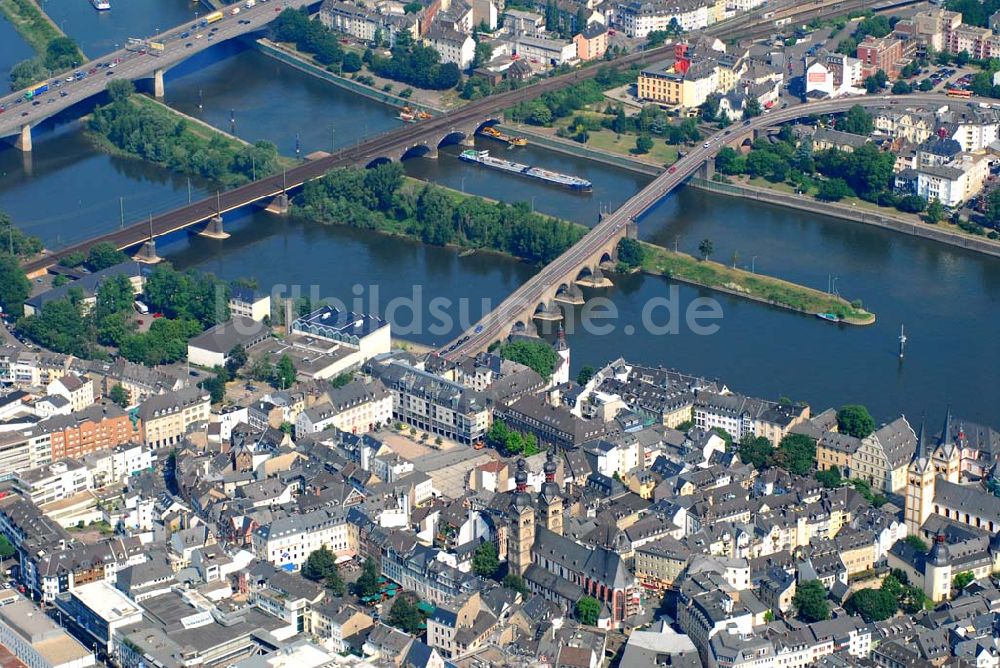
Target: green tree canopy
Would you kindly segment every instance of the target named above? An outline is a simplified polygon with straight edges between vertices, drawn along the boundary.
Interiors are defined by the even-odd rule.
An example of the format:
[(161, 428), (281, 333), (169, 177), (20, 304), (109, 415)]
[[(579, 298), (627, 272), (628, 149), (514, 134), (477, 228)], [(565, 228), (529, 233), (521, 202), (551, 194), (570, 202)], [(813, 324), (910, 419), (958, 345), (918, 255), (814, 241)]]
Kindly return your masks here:
[(576, 377), (577, 384), (581, 385), (586, 385), (593, 377), (596, 372), (593, 366), (587, 365), (581, 367)]
[(500, 346), (500, 354), (502, 358), (523, 364), (531, 368), (543, 378), (547, 380), (551, 377), (559, 358), (558, 354), (550, 344), (543, 340), (535, 341), (517, 340)]
[(804, 434), (790, 433), (783, 437), (775, 454), (775, 464), (797, 475), (806, 475), (813, 469), (816, 459), (816, 440)]
[(852, 614), (858, 614), (869, 623), (885, 620), (893, 616), (897, 610), (897, 599), (891, 592), (881, 589), (869, 589), (858, 590), (845, 602), (845, 609)]
[(509, 573), (502, 579), (502, 585), (519, 593), (524, 597), (529, 595), (530, 591), (522, 577), (514, 573)]
[(574, 609), (576, 619), (582, 624), (592, 626), (596, 626), (600, 613), (601, 606), (598, 600), (588, 595), (583, 597), (576, 602)]
[(874, 128), (874, 121), (872, 115), (859, 105), (853, 105), (845, 115), (838, 120), (836, 127), (840, 131), (866, 136), (870, 135)]
[(477, 548), (473, 556), (472, 567), (474, 573), (485, 578), (493, 578), (499, 567), (499, 561), (497, 548), (495, 544), (487, 540)]
[(0, 535), (0, 559), (7, 559), (13, 556), (16, 552), (15, 548), (5, 536)]
[(631, 269), (641, 266), (645, 259), (646, 255), (646, 248), (636, 239), (625, 237), (619, 241), (617, 249), (619, 261), (627, 267)]
[(23, 304), (30, 294), (31, 285), (15, 256), (5, 251), (0, 251), (0, 306), (4, 312), (14, 317), (20, 317), (23, 313)]
[(819, 580), (812, 580), (800, 584), (797, 588), (793, 599), (793, 603), (801, 619), (807, 623), (811, 623), (828, 619), (830, 615), (829, 604), (827, 598), (827, 591)]
[(413, 601), (410, 594), (405, 593), (398, 596), (393, 605), (387, 620), (389, 624), (398, 628), (409, 634), (414, 635), (419, 634), (421, 630), (421, 625), (424, 620), (417, 606), (418, 601)]
[(363, 563), (361, 574), (355, 583), (355, 593), (360, 597), (364, 597), (373, 595), (378, 592), (379, 588), (378, 579), (379, 575), (377, 567), (374, 561), (368, 556)]
[(128, 395), (123, 386), (119, 384), (116, 384), (109, 389), (109, 399), (120, 407), (125, 408), (129, 405)]
[(757, 469), (761, 469), (772, 464), (772, 460), (774, 453), (774, 448), (770, 440), (764, 437), (747, 437), (739, 444), (738, 453), (741, 461), (751, 465)]
[(838, 430), (842, 433), (861, 439), (865, 438), (875, 431), (875, 422), (865, 406), (856, 404), (850, 404), (842, 406), (837, 412), (836, 419), (837, 417)]

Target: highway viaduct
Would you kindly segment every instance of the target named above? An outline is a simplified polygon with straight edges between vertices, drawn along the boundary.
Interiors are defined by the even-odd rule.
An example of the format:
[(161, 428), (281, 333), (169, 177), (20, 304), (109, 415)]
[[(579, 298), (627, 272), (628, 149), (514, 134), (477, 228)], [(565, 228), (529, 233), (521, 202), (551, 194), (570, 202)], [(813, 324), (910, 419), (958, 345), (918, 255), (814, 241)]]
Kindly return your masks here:
[[(83, 64), (75, 71), (87, 74), (82, 79), (66, 73), (0, 98), (4, 111), (0, 116), (0, 137), (13, 138), (15, 146), (23, 151), (32, 151), (31, 128), (74, 105), (105, 91), (110, 81), (122, 79), (135, 80), (152, 78), (155, 97), (162, 97), (164, 92), (163, 76), (166, 70), (217, 43), (260, 30), (276, 18), (282, 9), (308, 7), (318, 4), (321, 0), (263, 0), (250, 9), (237, 3), (240, 13), (233, 15), (229, 6), (221, 19), (204, 28), (194, 20), (161, 32), (149, 41), (162, 44), (163, 49), (153, 49), (146, 44), (117, 50)], [(26, 94), (44, 84), (48, 84), (48, 90), (28, 100)], [(115, 67), (104, 67), (113, 62)]]
[(472, 327), (437, 352), (452, 359), (485, 350), (494, 343), (504, 341), (512, 332), (529, 326), (536, 317), (553, 320), (560, 317), (555, 302), (579, 303), (579, 300), (561, 299), (568, 287), (574, 283), (587, 284), (600, 267), (616, 261), (616, 250), (619, 240), (632, 232), (642, 215), (710, 161), (723, 146), (737, 146), (770, 127), (816, 114), (843, 113), (854, 105), (870, 108), (897, 105), (937, 107), (955, 101), (942, 94), (922, 94), (907, 96), (870, 96), (843, 98), (809, 103), (772, 111), (734, 128), (717, 133), (691, 151), (616, 210), (606, 215), (578, 242), (542, 269)]

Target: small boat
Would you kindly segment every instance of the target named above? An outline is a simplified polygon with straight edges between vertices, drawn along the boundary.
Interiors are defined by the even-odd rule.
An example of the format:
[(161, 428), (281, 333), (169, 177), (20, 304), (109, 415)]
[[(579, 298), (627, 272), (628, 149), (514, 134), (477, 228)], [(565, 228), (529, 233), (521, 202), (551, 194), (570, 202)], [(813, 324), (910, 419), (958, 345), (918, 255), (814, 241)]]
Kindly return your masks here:
[(91, 0), (92, 6), (99, 11), (111, 10), (111, 5), (109, 0)]
[(828, 313), (817, 313), (816, 316), (821, 319), (832, 322), (840, 322), (841, 318), (836, 314), (827, 312)]

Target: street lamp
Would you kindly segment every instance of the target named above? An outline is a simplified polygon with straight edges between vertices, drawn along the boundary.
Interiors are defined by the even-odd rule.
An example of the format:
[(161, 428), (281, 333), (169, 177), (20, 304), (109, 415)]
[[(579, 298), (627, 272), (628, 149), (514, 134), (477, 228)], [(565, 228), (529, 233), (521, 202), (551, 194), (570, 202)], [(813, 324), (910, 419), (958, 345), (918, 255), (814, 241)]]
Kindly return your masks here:
[(755, 262), (758, 256), (754, 255), (752, 258), (751, 265), (751, 273), (755, 273)]

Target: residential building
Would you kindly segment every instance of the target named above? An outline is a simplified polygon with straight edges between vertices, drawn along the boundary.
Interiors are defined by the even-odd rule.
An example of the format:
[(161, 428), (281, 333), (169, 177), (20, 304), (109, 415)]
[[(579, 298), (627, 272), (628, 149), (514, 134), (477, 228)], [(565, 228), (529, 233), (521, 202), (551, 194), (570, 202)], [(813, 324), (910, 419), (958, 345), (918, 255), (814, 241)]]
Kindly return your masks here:
[(37, 467), (52, 461), (51, 450), (51, 435), (47, 432), (35, 429), (26, 429), (0, 432), (0, 479), (5, 480), (12, 478), (16, 472)]
[(476, 43), (470, 34), (461, 32), (433, 24), (425, 37), (425, 42), (439, 53), (442, 63), (453, 63), (462, 70), (466, 70), (471, 66), (475, 56)]
[(724, 430), (738, 441), (748, 436), (766, 438), (776, 447), (792, 428), (808, 420), (810, 413), (809, 405), (773, 402), (737, 394), (722, 394), (711, 392), (702, 392), (697, 395), (693, 410), (694, 425), (706, 431), (716, 428)]
[(143, 610), (129, 598), (106, 581), (97, 581), (77, 587), (71, 592), (60, 594), (56, 599), (56, 605), (66, 618), (72, 621), (80, 634), (96, 647), (107, 653), (111, 652), (114, 638), (121, 628), (142, 622)]
[(806, 96), (811, 97), (826, 97), (833, 98), (848, 94), (861, 94), (864, 90), (862, 86), (863, 81), (861, 61), (853, 57), (824, 51), (820, 51), (816, 56), (806, 59), (805, 70)]
[(141, 294), (144, 285), (147, 269), (138, 263), (133, 261), (127, 262), (84, 275), (78, 279), (30, 297), (24, 304), (24, 314), (28, 316), (37, 314), (45, 303), (50, 301), (67, 299), (71, 290), (78, 291), (83, 294), (79, 302), (82, 310), (87, 313), (96, 302), (96, 294), (102, 282), (112, 276), (123, 274), (128, 278), (132, 286), (133, 294)]
[(142, 431), (138, 419), (128, 414), (115, 404), (103, 403), (90, 406), (82, 410), (67, 415), (51, 417), (37, 424), (37, 430), (49, 434), (52, 459), (61, 459), (66, 457), (81, 458), (90, 453), (110, 449), (133, 441), (139, 438)]
[(198, 387), (191, 387), (150, 397), (140, 405), (137, 414), (141, 422), (143, 443), (154, 450), (173, 446), (179, 443), (193, 426), (208, 422), (210, 407), (210, 395)]
[(553, 38), (523, 35), (516, 38), (513, 44), (515, 54), (521, 58), (530, 62), (553, 67), (576, 61), (578, 56), (577, 51), (577, 43), (572, 40), (566, 41)]
[(72, 411), (80, 411), (94, 403), (94, 386), (91, 380), (72, 374), (66, 374), (50, 382), (46, 389), (49, 395), (63, 396), (70, 404)]
[(604, 57), (608, 47), (608, 31), (607, 27), (599, 23), (591, 23), (573, 37), (573, 41), (576, 47), (576, 57), (581, 61), (586, 62)]
[(326, 394), (326, 401), (317, 404), (301, 412), (295, 419), (296, 436), (322, 431), (331, 428), (336, 428), (342, 431), (358, 434), (374, 430), (380, 425), (386, 425), (391, 421), (393, 412), (393, 396), (379, 380), (367, 381), (355, 380), (342, 387), (329, 389)]
[(18, 471), (15, 475), (15, 485), (24, 495), (37, 505), (65, 499), (93, 488), (93, 477), (89, 469), (76, 459), (61, 459), (52, 463), (31, 469)]
[(929, 201), (936, 199), (946, 207), (955, 208), (972, 199), (982, 190), (989, 173), (989, 159), (984, 155), (961, 154), (960, 158), (943, 165), (929, 165), (901, 170), (895, 177), (895, 186), (898, 191), (908, 194), (914, 194)]
[(435, 610), (427, 620), (427, 645), (439, 651), (442, 657), (447, 659), (462, 656), (479, 648), (496, 627), (498, 622), (496, 616), (484, 605), (479, 591), (460, 596), (453, 601), (436, 606)]
[(427, 372), (398, 359), (373, 360), (367, 367), (370, 374), (381, 381), (392, 395), (393, 409), (393, 418), (429, 432), (467, 444), (472, 444), (483, 439), (492, 422), (492, 413), (484, 394)]
[(551, 404), (540, 395), (527, 395), (509, 405), (496, 408), (496, 418), (503, 420), (508, 427), (521, 432), (533, 434), (540, 443), (553, 445), (563, 448), (572, 448), (601, 437), (607, 432), (607, 426), (603, 421), (596, 419), (587, 419), (576, 416), (564, 406)]
[(269, 524), (258, 528), (252, 535), (253, 550), (259, 558), (279, 567), (299, 569), (312, 552), (324, 546), (339, 556), (353, 556), (357, 550), (356, 532), (352, 531), (347, 521), (346, 509), (335, 507), (330, 507), (276, 519)]
[(862, 66), (862, 76), (866, 77), (874, 75), (881, 70), (887, 75), (890, 81), (897, 78), (900, 71), (909, 61), (904, 59), (904, 42), (891, 34), (881, 38), (876, 38), (868, 34), (857, 46), (856, 55)]
[(646, 38), (650, 32), (673, 30), (693, 31), (706, 27), (710, 21), (709, 7), (714, 7), (714, 3), (706, 0), (638, 0), (616, 5), (614, 11), (614, 25), (619, 26), (629, 38)]
[(916, 449), (917, 440), (916, 435), (904, 416), (884, 425), (862, 440), (852, 459), (851, 475), (869, 483), (873, 489), (888, 493), (899, 493), (906, 487), (906, 469)]

